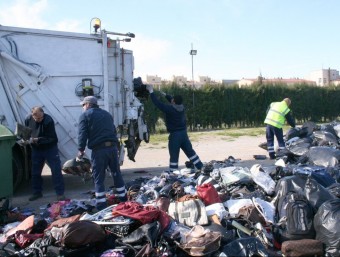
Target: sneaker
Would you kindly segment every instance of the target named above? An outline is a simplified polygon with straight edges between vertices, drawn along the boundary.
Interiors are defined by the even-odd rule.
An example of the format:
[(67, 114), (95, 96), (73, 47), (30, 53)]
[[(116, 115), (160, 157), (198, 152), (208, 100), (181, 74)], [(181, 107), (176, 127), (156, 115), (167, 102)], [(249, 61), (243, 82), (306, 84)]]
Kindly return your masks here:
[(34, 201), (38, 199), (43, 197), (42, 193), (36, 193), (32, 195), (29, 199), (29, 201)]
[(66, 200), (66, 197), (63, 195), (57, 195), (57, 199), (58, 201), (62, 201)]

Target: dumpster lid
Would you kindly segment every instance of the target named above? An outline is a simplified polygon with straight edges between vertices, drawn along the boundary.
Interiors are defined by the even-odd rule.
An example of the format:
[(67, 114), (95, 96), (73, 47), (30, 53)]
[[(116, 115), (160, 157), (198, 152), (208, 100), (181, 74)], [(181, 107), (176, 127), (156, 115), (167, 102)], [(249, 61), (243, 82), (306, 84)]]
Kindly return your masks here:
[(16, 139), (16, 137), (13, 133), (13, 132), (3, 125), (0, 125), (0, 140), (12, 139)]

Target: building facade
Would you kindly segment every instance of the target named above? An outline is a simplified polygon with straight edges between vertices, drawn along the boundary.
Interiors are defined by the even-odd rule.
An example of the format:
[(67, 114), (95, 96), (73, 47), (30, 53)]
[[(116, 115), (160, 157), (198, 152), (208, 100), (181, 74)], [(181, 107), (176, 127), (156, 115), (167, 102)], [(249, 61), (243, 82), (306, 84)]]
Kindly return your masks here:
[(323, 69), (314, 71), (309, 74), (306, 78), (307, 79), (313, 81), (319, 86), (329, 86), (331, 83), (336, 84), (339, 82), (336, 82), (340, 79), (339, 72), (338, 70), (332, 69), (328, 68), (330, 69)]

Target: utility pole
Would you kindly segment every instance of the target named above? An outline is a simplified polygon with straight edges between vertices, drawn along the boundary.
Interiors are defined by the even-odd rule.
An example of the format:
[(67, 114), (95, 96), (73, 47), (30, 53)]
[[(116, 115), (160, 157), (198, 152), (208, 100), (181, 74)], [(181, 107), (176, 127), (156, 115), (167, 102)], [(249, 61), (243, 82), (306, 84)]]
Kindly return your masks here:
[(196, 126), (195, 115), (195, 91), (194, 74), (194, 70), (193, 59), (194, 55), (197, 55), (197, 50), (194, 50), (193, 47), (193, 43), (191, 43), (191, 49), (189, 53), (190, 54), (192, 58), (191, 57), (192, 61), (192, 86), (193, 94), (192, 98), (193, 104), (193, 128), (195, 131)]

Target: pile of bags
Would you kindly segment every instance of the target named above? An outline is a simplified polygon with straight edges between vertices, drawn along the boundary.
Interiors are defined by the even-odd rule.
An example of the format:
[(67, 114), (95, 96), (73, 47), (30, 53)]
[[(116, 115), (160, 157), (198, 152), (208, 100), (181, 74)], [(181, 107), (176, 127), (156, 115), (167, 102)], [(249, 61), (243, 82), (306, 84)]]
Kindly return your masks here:
[[(127, 183), (128, 195), (128, 202), (113, 203), (106, 209), (93, 213), (87, 204), (83, 203), (83, 208), (77, 208), (78, 213), (62, 211), (67, 205), (57, 207), (63, 215), (55, 215), (53, 221), (31, 215), (9, 229), (3, 226), (2, 231), (0, 256), (96, 256), (100, 257), (117, 256), (326, 256), (340, 256), (340, 207), (339, 160), (335, 142), (339, 142), (338, 134), (327, 146), (323, 137), (323, 146), (309, 146), (307, 150), (302, 150), (302, 145), (306, 148), (306, 141), (300, 144), (298, 139), (287, 144), (287, 150), (274, 165), (266, 167), (256, 164), (249, 168), (238, 166), (233, 156), (221, 161), (211, 160), (200, 172), (188, 167), (174, 172), (163, 172), (160, 176), (139, 178)], [(320, 158), (316, 158), (313, 147), (328, 147), (334, 155), (328, 159), (318, 154)]]

